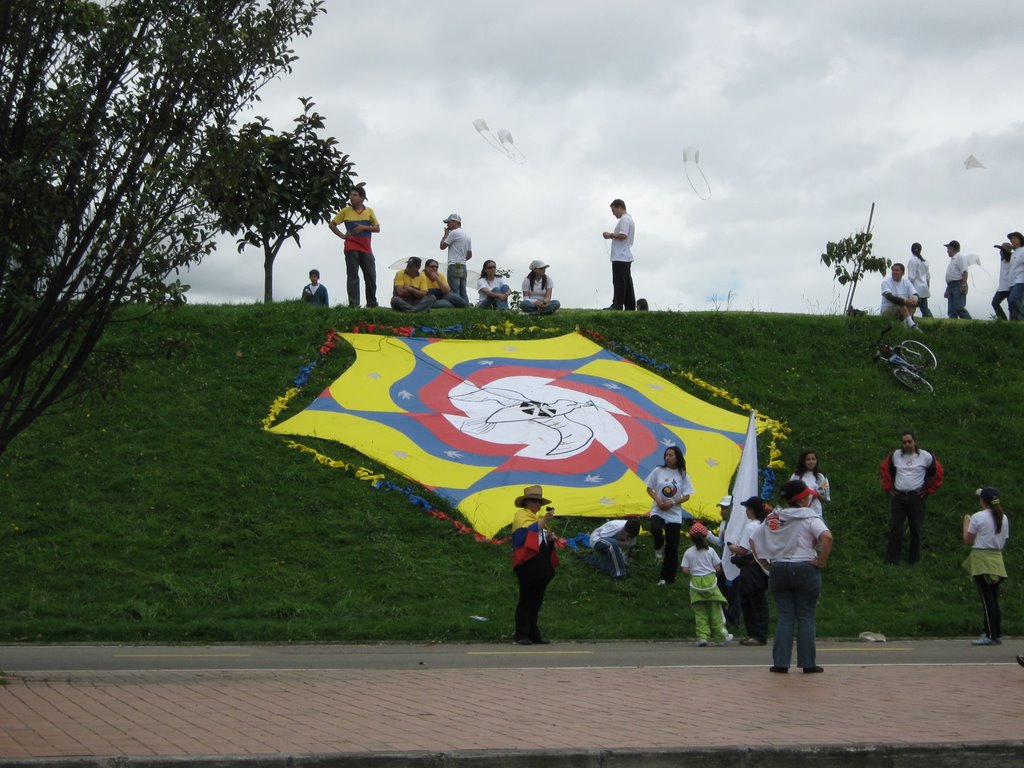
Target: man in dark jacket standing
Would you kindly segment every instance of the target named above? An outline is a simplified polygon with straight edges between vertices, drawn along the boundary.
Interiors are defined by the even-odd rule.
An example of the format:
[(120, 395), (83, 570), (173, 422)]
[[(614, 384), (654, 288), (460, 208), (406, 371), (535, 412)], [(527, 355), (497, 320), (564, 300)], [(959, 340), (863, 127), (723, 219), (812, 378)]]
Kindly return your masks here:
[(892, 564), (899, 563), (905, 522), (909, 523), (910, 539), (907, 560), (908, 564), (913, 564), (920, 560), (921, 540), (925, 512), (926, 498), (941, 486), (944, 472), (937, 458), (927, 451), (919, 450), (915, 434), (908, 431), (901, 434), (901, 447), (888, 455), (880, 464), (881, 488), (891, 496), (891, 523), (885, 561)]

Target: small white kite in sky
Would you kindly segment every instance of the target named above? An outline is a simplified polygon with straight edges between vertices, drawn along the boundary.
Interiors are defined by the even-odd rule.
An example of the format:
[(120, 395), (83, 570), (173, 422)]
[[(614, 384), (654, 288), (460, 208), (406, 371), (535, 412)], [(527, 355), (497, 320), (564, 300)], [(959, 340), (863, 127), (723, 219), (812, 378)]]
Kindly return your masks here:
[(965, 170), (969, 170), (975, 168), (984, 169), (985, 167), (972, 153), (964, 160), (964, 164)]
[[(711, 196), (711, 191), (710, 184), (699, 164), (699, 151), (697, 147), (689, 146), (684, 148), (683, 152), (684, 170), (686, 177), (691, 187), (700, 200), (709, 200)], [(690, 172), (691, 166), (695, 169), (703, 183), (700, 185), (700, 189), (695, 184)], [(703, 192), (701, 190), (707, 190)]]
[(524, 164), (526, 160), (525, 156), (515, 145), (511, 132), (507, 129), (498, 129), (496, 135), (492, 133), (483, 117), (473, 121), (473, 125), (478, 133), (490, 146), (518, 164)]

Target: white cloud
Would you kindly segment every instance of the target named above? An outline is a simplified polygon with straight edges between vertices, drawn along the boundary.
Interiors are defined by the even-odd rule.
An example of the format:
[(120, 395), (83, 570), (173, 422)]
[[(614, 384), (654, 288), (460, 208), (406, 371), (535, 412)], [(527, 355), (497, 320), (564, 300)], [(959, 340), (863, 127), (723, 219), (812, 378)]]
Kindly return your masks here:
[[(505, 5), (444, 0), (432, 3), (387, 1), (353, 10), (334, 2), (309, 39), (294, 43), (300, 58), (292, 75), (268, 88), (256, 110), (282, 129), (299, 111), (297, 96), (310, 95), (327, 119), (327, 130), (352, 157), (383, 228), (373, 239), (379, 268), (411, 255), (436, 256), (442, 217), (460, 212), (479, 259), (493, 258), (522, 277), (531, 258), (549, 260), (558, 298), (568, 307), (605, 307), (612, 297), (606, 244), (599, 235), (614, 224), (607, 205), (615, 196), (625, 199), (637, 223), (634, 274), (638, 292), (656, 308), (707, 309), (733, 291), (732, 308), (800, 312), (830, 311), (842, 303), (829, 271), (818, 260), (827, 243), (864, 228), (873, 201), (876, 253), (903, 260), (918, 240), (932, 266), (933, 292), (941, 296), (946, 257), (941, 244), (954, 237), (984, 262), (974, 270), (970, 309), (985, 318), (997, 268), (995, 248), (1010, 230), (1022, 229), (1018, 188), (1024, 161), (1024, 113), (1015, 66), (1024, 56), (1019, 34), (1024, 8), (995, 2), (762, 1), (700, 2), (520, 2)], [(239, 256), (228, 237), (219, 251), (187, 275), (193, 301), (256, 301), (262, 297), (262, 255), (251, 249)], [(339, 243), (324, 226), (304, 231), (301, 248), (286, 244), (275, 268), (276, 298), (297, 296), (310, 266), (318, 267), (335, 303), (345, 300), (345, 273)], [(528, 163), (517, 166), (483, 143), (471, 124), (477, 118), (510, 131)], [(682, 147), (696, 145), (713, 193), (709, 201), (698, 200), (683, 175)], [(876, 308), (879, 281), (870, 278), (858, 292), (858, 306)], [(987, 168), (965, 171), (962, 160), (973, 152)], [(388, 292), (389, 274), (381, 268), (382, 300)]]

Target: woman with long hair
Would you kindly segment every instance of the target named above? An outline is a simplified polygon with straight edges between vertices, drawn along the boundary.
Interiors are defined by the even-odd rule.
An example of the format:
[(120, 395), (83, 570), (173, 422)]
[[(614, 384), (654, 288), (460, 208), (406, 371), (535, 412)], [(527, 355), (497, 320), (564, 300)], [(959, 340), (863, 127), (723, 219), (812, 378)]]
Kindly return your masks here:
[(549, 265), (541, 260), (535, 260), (530, 263), (530, 270), (522, 285), (522, 298), (520, 302), (521, 311), (528, 314), (552, 314), (559, 309), (560, 303), (552, 298), (553, 282), (545, 273)]
[(995, 246), (1000, 251), (1000, 268), (999, 279), (996, 291), (992, 298), (991, 305), (995, 313), (997, 320), (1007, 320), (1008, 316), (1001, 306), (1002, 302), (1006, 300), (1009, 307), (1008, 299), (1010, 294), (1010, 270), (1013, 247), (1010, 243), (1005, 242), (1001, 245)]
[(477, 307), (485, 309), (508, 310), (508, 297), (511, 290), (504, 278), (497, 274), (496, 263), (492, 260), (487, 260), (483, 263), (481, 274), (477, 284), (479, 299)]
[(922, 317), (933, 317), (928, 305), (928, 300), (930, 296), (930, 272), (928, 264), (922, 255), (922, 244), (914, 242), (911, 247), (911, 257), (908, 261), (907, 268), (907, 277), (910, 281), (919, 300), (918, 305)]
[(999, 585), (1007, 576), (1002, 553), (1009, 536), (1009, 520), (1002, 507), (997, 489), (990, 487), (977, 489), (982, 509), (972, 515), (965, 515), (963, 523), (963, 542), (973, 548), (963, 564), (977, 585), (982, 599), (984, 634), (972, 642), (973, 645), (1001, 645), (1001, 612), (998, 600)]
[(831, 502), (829, 481), (827, 477), (821, 472), (816, 451), (812, 450), (804, 450), (799, 456), (796, 466), (790, 480), (800, 480), (816, 494), (810, 506), (820, 515), (823, 515), (823, 502)]
[(687, 501), (695, 491), (686, 470), (686, 463), (681, 449), (674, 445), (667, 447), (663, 455), (663, 464), (654, 468), (645, 480), (648, 495), (653, 499), (649, 512), (656, 559), (663, 561), (658, 585), (674, 584), (679, 566), (679, 547), (683, 520), (692, 521), (694, 517), (680, 506)]

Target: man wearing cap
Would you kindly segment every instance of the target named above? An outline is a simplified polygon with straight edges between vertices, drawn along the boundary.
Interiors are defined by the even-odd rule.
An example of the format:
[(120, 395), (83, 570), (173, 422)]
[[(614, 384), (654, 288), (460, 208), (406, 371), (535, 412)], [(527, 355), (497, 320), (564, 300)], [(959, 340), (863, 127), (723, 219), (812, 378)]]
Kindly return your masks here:
[(634, 239), (635, 229), (633, 219), (627, 212), (625, 203), (620, 199), (614, 199), (610, 205), (611, 211), (618, 221), (613, 231), (603, 233), (603, 238), (611, 241), (610, 261), (612, 266), (613, 294), (612, 304), (606, 309), (636, 311), (636, 302), (633, 282), (631, 275), (631, 265), (634, 259), (631, 250)]
[(537, 622), (548, 584), (554, 577), (559, 561), (555, 547), (555, 537), (550, 528), (550, 523), (553, 517), (553, 509), (549, 507), (543, 516), (539, 514), (542, 506), (550, 504), (540, 485), (525, 487), (522, 495), (514, 501), (516, 509), (512, 527), (513, 567), (519, 586), (519, 598), (515, 611), (515, 628), (514, 641), (519, 645), (546, 644), (550, 642), (541, 635)]
[(410, 257), (407, 262), (406, 268), (395, 275), (393, 295), (391, 301), (391, 308), (397, 311), (410, 313), (426, 311), (436, 302), (436, 297), (429, 292), (430, 287), (425, 278), (420, 272), (421, 261), (420, 257)]
[(552, 314), (560, 308), (560, 302), (552, 299), (553, 285), (553, 280), (547, 276), (546, 271), (549, 265), (545, 261), (537, 259), (530, 262), (530, 270), (522, 285), (522, 297), (519, 305), (522, 312), (535, 315)]
[(1010, 286), (1008, 300), (1010, 320), (1024, 320), (1024, 235), (1020, 232), (1013, 232), (1008, 235), (1008, 239), (1013, 248), (1009, 266), (1008, 282)]
[(891, 496), (890, 509), (891, 513), (889, 539), (885, 559), (886, 563), (895, 564), (900, 560), (905, 520), (909, 526), (910, 540), (907, 559), (908, 564), (915, 564), (920, 558), (921, 538), (925, 513), (925, 499), (941, 486), (944, 474), (943, 466), (932, 453), (919, 449), (915, 433), (908, 431), (901, 434), (901, 447), (890, 453), (880, 464), (880, 477), (883, 490)]
[(883, 280), (881, 288), (882, 301), (880, 307), (880, 315), (895, 315), (907, 326), (911, 328), (918, 328), (913, 319), (913, 313), (918, 305), (918, 297), (912, 283), (904, 278), (906, 269), (903, 264), (897, 262), (891, 266), (891, 275)]
[[(366, 197), (363, 186), (357, 186), (349, 194), (350, 204), (335, 215), (329, 224), (330, 230), (344, 241), (344, 252), (346, 264), (348, 301), (351, 308), (359, 307), (359, 271), (362, 271), (365, 286), (366, 304), (368, 308), (377, 307), (375, 259), (371, 247), (371, 234), (380, 232), (380, 225), (372, 209), (364, 205)], [(341, 231), (338, 224), (344, 224), (345, 232)]]
[(469, 302), (466, 283), (467, 277), (467, 261), (472, 258), (472, 249), (471, 238), (462, 227), (461, 217), (457, 213), (453, 213), (443, 220), (445, 227), (439, 245), (440, 250), (447, 250), (448, 261), (447, 274), (447, 280), (452, 290), (468, 305)]
[(950, 261), (945, 274), (946, 288), (944, 295), (947, 300), (947, 316), (951, 319), (973, 319), (966, 308), (968, 288), (968, 268), (966, 256), (960, 253), (960, 243), (956, 240), (952, 240), (945, 245)]

